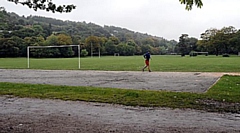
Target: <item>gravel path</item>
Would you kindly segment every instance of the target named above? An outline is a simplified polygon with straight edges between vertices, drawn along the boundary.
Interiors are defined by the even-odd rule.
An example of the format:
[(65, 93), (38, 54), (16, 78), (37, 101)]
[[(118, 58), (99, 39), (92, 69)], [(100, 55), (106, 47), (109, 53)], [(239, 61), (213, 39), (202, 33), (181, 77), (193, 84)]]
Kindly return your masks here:
[[(192, 132), (196, 133), (219, 132), (240, 133), (240, 114), (222, 113), (212, 113), (203, 111), (162, 108), (127, 107), (126, 106), (97, 103), (92, 103), (77, 101), (45, 100), (38, 99), (22, 98), (7, 96), (0, 96), (0, 133), (53, 133), (57, 132), (64, 133), (135, 133), (184, 133)], [(36, 70), (12, 70), (0, 69), (0, 82), (15, 82), (41, 84), (74, 85), (72, 86), (96, 86), (116, 88), (135, 89), (149, 89), (160, 90), (179, 91), (196, 92), (200, 93), (204, 92), (221, 77), (225, 73), (184, 73), (162, 72), (110, 72), (88, 71)]]
[(118, 71), (89, 71), (67, 70), (28, 70), (20, 69), (22, 70), (12, 69), (0, 69), (0, 82), (17, 82), (22, 83), (45, 84), (61, 85), (76, 86), (88, 86), (105, 87), (116, 88), (133, 89), (160, 90), (188, 92), (195, 92), (199, 93), (207, 91), (209, 87), (215, 83), (224, 73), (212, 73), (184, 72), (186, 73), (178, 72), (140, 72)]

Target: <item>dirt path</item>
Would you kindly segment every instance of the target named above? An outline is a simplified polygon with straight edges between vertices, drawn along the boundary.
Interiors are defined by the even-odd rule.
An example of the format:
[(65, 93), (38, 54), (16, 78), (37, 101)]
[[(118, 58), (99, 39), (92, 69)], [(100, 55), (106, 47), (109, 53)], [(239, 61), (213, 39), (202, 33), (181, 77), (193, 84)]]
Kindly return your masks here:
[[(52, 132), (71, 133), (75, 132), (90, 133), (136, 133), (171, 133), (192, 132), (196, 133), (209, 132), (223, 132), (240, 133), (240, 114), (235, 114), (225, 113), (223, 114), (192, 110), (186, 110), (162, 108), (125, 107), (126, 106), (97, 103), (90, 103), (77, 101), (45, 100), (38, 99), (20, 98), (8, 96), (0, 96), (0, 133), (13, 133), (17, 132), (26, 133), (48, 133)], [(83, 86), (89, 86), (116, 87), (130, 89), (151, 89), (160, 90), (196, 92), (201, 93), (205, 91), (223, 75), (223, 73), (167, 73), (169, 72), (161, 73), (155, 72), (151, 73), (133, 72), (109, 72), (87, 71), (65, 71), (35, 70), (12, 70), (0, 69), (0, 82), (13, 82), (49, 84)]]
[(55, 100), (45, 100), (24, 98), (8, 97), (5, 96), (0, 98), (0, 132), (19, 132), (30, 133), (34, 132), (38, 133), (47, 132), (60, 132), (65, 133), (80, 132), (84, 133), (119, 132), (129, 133), (133, 132), (150, 133), (194, 132), (240, 132), (240, 114), (222, 114), (205, 112), (203, 111), (187, 110), (160, 108), (125, 107), (125, 106), (95, 103), (78, 102)]

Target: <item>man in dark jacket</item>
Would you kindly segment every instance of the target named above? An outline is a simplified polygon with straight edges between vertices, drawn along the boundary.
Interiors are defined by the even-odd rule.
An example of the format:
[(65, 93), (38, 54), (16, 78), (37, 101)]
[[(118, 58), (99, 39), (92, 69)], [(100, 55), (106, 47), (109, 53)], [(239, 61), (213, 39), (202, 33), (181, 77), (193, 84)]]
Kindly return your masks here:
[(148, 67), (148, 71), (151, 72), (150, 68), (150, 64), (149, 61), (151, 58), (150, 52), (146, 52), (148, 53), (145, 53), (143, 57), (145, 58), (145, 65), (142, 69), (143, 73), (146, 67), (147, 69)]

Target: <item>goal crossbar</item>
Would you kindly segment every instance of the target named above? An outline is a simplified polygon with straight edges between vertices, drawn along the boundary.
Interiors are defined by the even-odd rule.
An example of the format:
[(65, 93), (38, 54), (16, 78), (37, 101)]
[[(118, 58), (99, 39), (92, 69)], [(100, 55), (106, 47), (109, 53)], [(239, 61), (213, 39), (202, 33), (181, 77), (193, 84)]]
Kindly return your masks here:
[(50, 48), (65, 47), (75, 47), (73, 46), (78, 47), (78, 67), (80, 70), (80, 45), (61, 45), (59, 46), (28, 46), (27, 49), (27, 58), (28, 62), (27, 60), (28, 64), (28, 68), (30, 68), (30, 62), (29, 57), (30, 59), (30, 53), (29, 49), (32, 48)]

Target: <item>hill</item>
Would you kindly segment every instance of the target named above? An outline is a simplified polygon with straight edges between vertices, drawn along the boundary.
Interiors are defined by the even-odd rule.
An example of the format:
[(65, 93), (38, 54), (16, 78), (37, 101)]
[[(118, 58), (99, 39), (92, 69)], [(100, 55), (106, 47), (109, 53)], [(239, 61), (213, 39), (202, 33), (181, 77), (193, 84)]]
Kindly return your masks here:
[[(114, 53), (120, 53), (121, 55), (125, 55), (142, 54), (147, 51), (151, 51), (152, 54), (164, 54), (168, 52), (173, 52), (173, 49), (177, 43), (175, 40), (169, 40), (159, 37), (132, 31), (125, 28), (104, 25), (103, 27), (93, 23), (67, 21), (51, 18), (40, 16), (20, 16), (13, 12), (8, 12), (3, 9), (0, 12), (0, 35), (1, 39), (0, 42), (4, 43), (6, 41), (15, 37), (14, 43), (18, 39), (19, 43), (11, 45), (18, 45), (21, 42), (26, 47), (20, 48), (17, 46), (15, 48), (3, 50), (0, 51), (0, 55), (12, 51), (11, 55), (16, 51), (24, 50), (27, 46), (38, 45), (52, 45), (73, 44), (77, 45), (82, 43), (83, 48), (87, 50), (89, 55), (93, 51), (98, 51), (100, 50), (102, 54), (111, 55)], [(57, 43), (47, 43), (47, 39), (51, 36), (55, 35), (55, 36), (59, 37), (60, 33), (71, 38), (71, 41), (67, 42)], [(90, 43), (94, 44), (92, 51), (90, 48)], [(24, 56), (26, 55), (23, 51), (23, 54), (18, 54), (18, 56)], [(32, 41), (26, 44), (27, 39)], [(113, 45), (114, 43), (114, 49), (112, 45)], [(38, 41), (41, 40), (41, 43)], [(39, 40), (35, 41), (32, 40)]]

